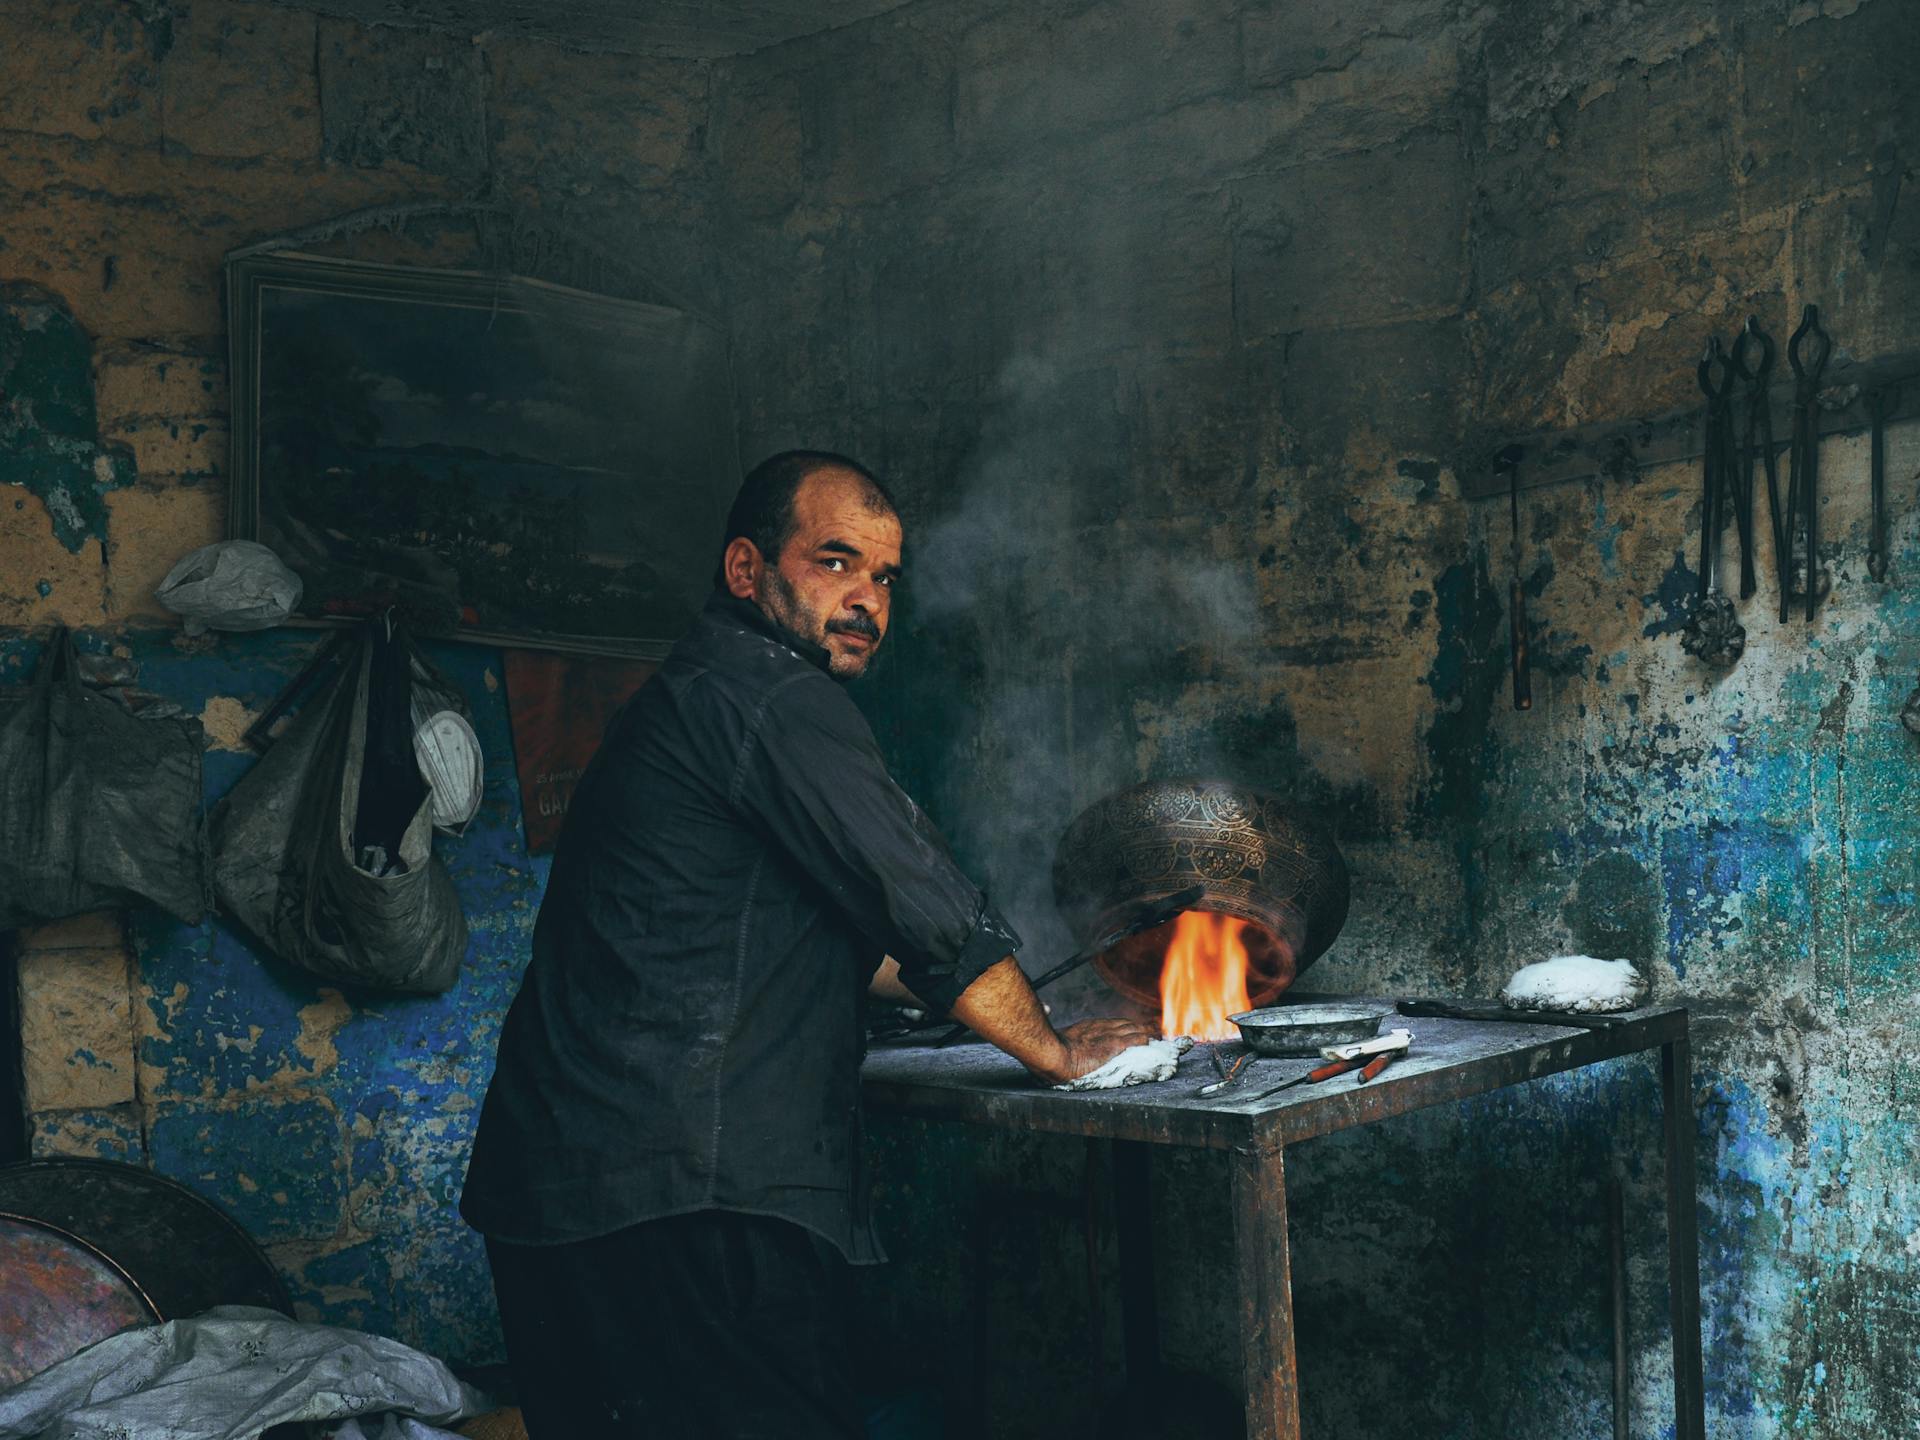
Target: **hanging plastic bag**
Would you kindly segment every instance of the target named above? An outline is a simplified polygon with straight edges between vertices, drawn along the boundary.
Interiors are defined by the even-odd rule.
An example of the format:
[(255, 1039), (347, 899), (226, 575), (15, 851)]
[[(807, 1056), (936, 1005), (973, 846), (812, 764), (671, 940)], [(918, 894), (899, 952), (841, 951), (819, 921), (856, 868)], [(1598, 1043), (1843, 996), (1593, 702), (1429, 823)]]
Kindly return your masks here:
[(416, 993), (439, 993), (454, 984), (469, 934), (449, 875), (431, 852), (431, 795), (412, 759), (410, 709), (412, 646), (400, 631), (387, 635), (376, 621), (326, 689), (311, 700), (263, 758), (216, 808), (213, 819), (213, 882), (221, 911), (281, 959), (338, 983)]
[(62, 628), (52, 638), (32, 685), (24, 694), (0, 701), (0, 929), (39, 924), (94, 910), (152, 903), (186, 923), (197, 923), (210, 904), (201, 780), (203, 732), (199, 721), (183, 717), (137, 718), (112, 699), (82, 686), (69, 634)]
[(224, 631), (253, 631), (281, 624), (299, 604), (304, 588), (301, 580), (267, 545), (245, 540), (230, 540), (199, 547), (177, 562), (154, 592), (160, 603), (184, 617), (187, 633), (198, 634), (209, 628)]

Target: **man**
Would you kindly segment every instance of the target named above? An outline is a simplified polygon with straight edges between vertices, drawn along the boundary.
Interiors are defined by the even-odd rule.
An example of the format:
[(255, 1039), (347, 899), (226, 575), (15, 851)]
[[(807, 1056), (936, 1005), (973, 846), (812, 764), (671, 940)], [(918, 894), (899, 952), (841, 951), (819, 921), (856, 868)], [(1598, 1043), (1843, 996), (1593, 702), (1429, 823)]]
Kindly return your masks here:
[(1013, 956), (1018, 937), (954, 863), (936, 830), (889, 777), (867, 726), (839, 683), (863, 674), (884, 639), (901, 570), (902, 525), (881, 483), (853, 461), (818, 451), (773, 456), (748, 475), (730, 513), (715, 595), (655, 676), (616, 717), (571, 803), (534, 933), (532, 962), (506, 1019), (463, 1196), (462, 1212), (486, 1238), (510, 1359), (532, 1440), (656, 1437), (779, 1440), (860, 1436), (846, 1323), (847, 1265), (879, 1261), (863, 1180), (857, 1071), (868, 991), (949, 1013), (1053, 1083), (1082, 1074), (1152, 1033), (1136, 1022), (1094, 1021), (1055, 1032)]

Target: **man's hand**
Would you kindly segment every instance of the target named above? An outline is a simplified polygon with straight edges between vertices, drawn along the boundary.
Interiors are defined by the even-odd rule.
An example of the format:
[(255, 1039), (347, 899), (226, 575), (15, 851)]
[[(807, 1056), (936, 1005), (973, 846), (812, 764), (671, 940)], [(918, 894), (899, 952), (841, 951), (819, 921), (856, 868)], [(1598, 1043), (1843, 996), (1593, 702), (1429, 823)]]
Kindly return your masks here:
[(1106, 1019), (1078, 1022), (1057, 1033), (1066, 1049), (1065, 1073), (1057, 1077), (1043, 1077), (1056, 1084), (1085, 1075), (1127, 1049), (1159, 1038), (1157, 1026), (1134, 1020)]
[(950, 1016), (1025, 1064), (1035, 1077), (1049, 1084), (1059, 1084), (1087, 1073), (1128, 1047), (1155, 1038), (1155, 1028), (1141, 1022), (1120, 1020), (1087, 1021), (1055, 1033), (1042, 1005), (1016, 960), (1009, 955), (980, 975), (951, 1007)]

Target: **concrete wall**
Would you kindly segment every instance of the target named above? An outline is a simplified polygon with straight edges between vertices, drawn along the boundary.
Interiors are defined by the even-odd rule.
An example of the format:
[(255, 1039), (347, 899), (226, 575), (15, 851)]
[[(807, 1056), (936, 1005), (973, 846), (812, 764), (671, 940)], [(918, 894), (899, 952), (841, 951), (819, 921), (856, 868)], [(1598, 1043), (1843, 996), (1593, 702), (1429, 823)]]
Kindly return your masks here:
[[(1884, 358), (1920, 340), (1920, 220), (1897, 200), (1920, 145), (1911, 11), (1895, 4), (1457, 7), (1423, 2), (1313, 5), (1168, 3), (921, 6), (719, 67), (712, 146), (742, 252), (732, 285), (747, 455), (795, 442), (843, 446), (880, 467), (905, 494), (911, 538), (904, 618), (869, 703), (908, 781), (1046, 954), (1060, 953), (1045, 877), (1053, 841), (1076, 808), (1143, 775), (1215, 770), (1297, 794), (1335, 817), (1356, 876), (1354, 915), (1315, 987), (1490, 995), (1520, 961), (1571, 948), (1630, 955), (1695, 1011), (1711, 1429), (1722, 1436), (1837, 1435), (1912, 1427), (1920, 1405), (1897, 1377), (1920, 1336), (1904, 1306), (1920, 1214), (1906, 1168), (1916, 824), (1900, 797), (1920, 756), (1893, 716), (1919, 668), (1909, 590), (1920, 435), (1889, 435), (1895, 583), (1864, 579), (1865, 438), (1825, 446), (1833, 599), (1814, 627), (1768, 620), (1768, 591), (1747, 607), (1748, 655), (1728, 677), (1705, 672), (1678, 649), (1699, 529), (1698, 472), (1686, 465), (1529, 496), (1520, 564), (1532, 601), (1536, 708), (1516, 716), (1506, 700), (1506, 506), (1455, 499), (1463, 439), (1654, 414), (1693, 403), (1698, 352), (1754, 311), (1782, 343), (1810, 300), (1853, 356)], [(1629, 1186), (1635, 1433), (1657, 1433), (1669, 1384), (1654, 1074), (1626, 1066), (1301, 1149), (1294, 1226), (1308, 1430), (1328, 1434), (1378, 1418), (1429, 1435), (1604, 1434), (1608, 1428), (1603, 1183), (1616, 1170)], [(884, 1350), (910, 1369), (929, 1326), (945, 1339), (996, 1434), (1047, 1434), (1100, 1391), (1115, 1357), (1111, 1287), (1092, 1349), (1074, 1225), (1078, 1150), (899, 1125), (884, 1136), (900, 1273), (875, 1280)], [(1231, 1384), (1237, 1347), (1222, 1318), (1226, 1219), (1219, 1166), (1200, 1158), (1163, 1167), (1161, 1288), (1169, 1360)], [(977, 1331), (953, 1299), (973, 1285), (1006, 1301)], [(1007, 1193), (1032, 1199), (1023, 1225), (992, 1208)]]
[[(700, 177), (707, 67), (357, 25), (268, 5), (5, 2), (0, 14), (0, 482), (0, 686), (23, 681), (53, 620), (81, 629), (83, 646), (132, 660), (142, 685), (204, 720), (208, 799), (221, 795), (252, 763), (240, 737), (320, 642), (310, 631), (187, 640), (150, 592), (180, 554), (224, 535), (228, 408), (221, 261), (227, 250), (370, 206), (483, 198), (508, 201), (600, 240), (677, 292), (711, 300)], [(101, 1156), (149, 1164), (221, 1202), (264, 1244), (307, 1314), (400, 1336), (459, 1361), (498, 1358), (497, 1322), (479, 1245), (452, 1210), (501, 1015), (516, 983), (546, 867), (525, 854), (497, 652), (467, 645), (434, 649), (470, 698), (489, 766), (483, 812), (461, 840), (435, 843), (454, 875), (475, 939), (459, 986), (433, 1000), (340, 992), (247, 949), (223, 926), (181, 927), (154, 913), (86, 917), (25, 935), (21, 975), (28, 1108), (35, 1154)], [(458, 223), (362, 236), (323, 248), (364, 258), (462, 266), (477, 259), (475, 235)]]

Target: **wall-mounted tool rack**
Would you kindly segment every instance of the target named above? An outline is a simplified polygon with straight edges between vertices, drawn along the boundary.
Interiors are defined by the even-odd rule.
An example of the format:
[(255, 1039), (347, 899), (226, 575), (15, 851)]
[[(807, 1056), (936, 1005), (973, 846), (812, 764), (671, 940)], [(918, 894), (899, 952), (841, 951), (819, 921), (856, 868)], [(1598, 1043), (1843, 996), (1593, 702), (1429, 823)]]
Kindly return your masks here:
[[(1699, 459), (1705, 450), (1705, 404), (1653, 418), (1604, 422), (1519, 436), (1487, 436), (1464, 445), (1454, 467), (1463, 499), (1507, 498), (1514, 478), (1522, 491), (1602, 477), (1630, 481), (1656, 466)], [(1909, 352), (1866, 362), (1854, 361), (1837, 352), (1824, 377), (1817, 427), (1820, 436), (1868, 431), (1872, 423), (1866, 397), (1877, 391), (1885, 397), (1885, 423), (1920, 417), (1920, 352)], [(1778, 418), (1776, 451), (1784, 454), (1789, 427), (1783, 422), (1794, 401), (1793, 378), (1782, 359), (1769, 390), (1769, 402)]]

